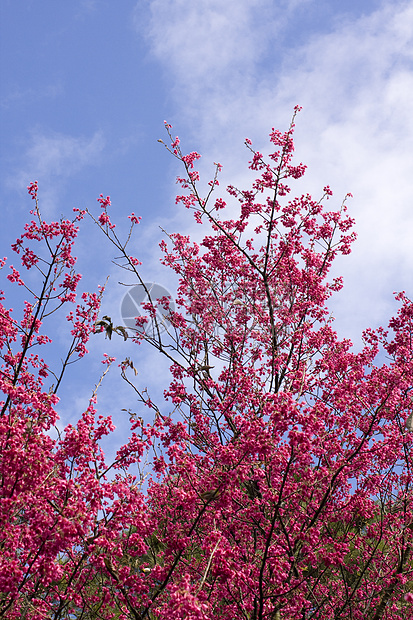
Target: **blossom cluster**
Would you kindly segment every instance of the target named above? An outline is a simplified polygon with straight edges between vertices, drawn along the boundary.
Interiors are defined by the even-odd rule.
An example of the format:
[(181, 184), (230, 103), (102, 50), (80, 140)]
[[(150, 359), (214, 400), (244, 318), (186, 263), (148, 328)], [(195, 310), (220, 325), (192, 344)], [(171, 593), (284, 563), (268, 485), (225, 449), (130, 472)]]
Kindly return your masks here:
[[(75, 219), (46, 224), (39, 215), (37, 182), (28, 187), (36, 216), (13, 246), (25, 270), (42, 274), (40, 290), (26, 302), (21, 320), (0, 304), (1, 391), (4, 395), (0, 425), (0, 545), (0, 615), (6, 619), (73, 618), (184, 620), (346, 620), (413, 620), (413, 498), (411, 421), (413, 414), (413, 303), (404, 291), (396, 296), (400, 309), (387, 328), (365, 330), (360, 352), (334, 332), (327, 301), (342, 288), (342, 279), (329, 277), (336, 256), (349, 254), (356, 235), (345, 202), (327, 211), (324, 202), (332, 203), (332, 190), (326, 185), (318, 201), (307, 194), (292, 197), (293, 183), (305, 174), (305, 165), (294, 160), (294, 120), (287, 131), (270, 130), (271, 153), (266, 157), (246, 139), (256, 180), (245, 190), (230, 185), (219, 197), (219, 163), (203, 197), (198, 187), (197, 153), (184, 154), (166, 122), (171, 152), (184, 166), (177, 203), (191, 209), (205, 233), (197, 244), (187, 235), (172, 233), (161, 244), (163, 265), (178, 274), (179, 282), (175, 307), (166, 298), (148, 300), (136, 324), (157, 323), (156, 303), (163, 306), (171, 328), (130, 334), (106, 315), (99, 320), (103, 292), (76, 294), (81, 278), (74, 270), (73, 246), (84, 211), (77, 210)], [(67, 317), (72, 341), (66, 360), (85, 357), (90, 334), (105, 331), (153, 348), (170, 361), (170, 377), (164, 392), (168, 404), (156, 405), (140, 382), (135, 364), (129, 357), (119, 364), (121, 376), (132, 388), (142, 411), (118, 411), (109, 416), (98, 413), (96, 389), (86, 409), (53, 440), (50, 430), (56, 422), (57, 387), (43, 387), (50, 374), (62, 380), (65, 368), (52, 371), (34, 348), (51, 346), (42, 326), (50, 313), (73, 304)], [(139, 217), (131, 213), (127, 243), (119, 239), (109, 216), (110, 198), (99, 195), (101, 213), (93, 219), (116, 249), (119, 265), (144, 282), (138, 270), (141, 261), (129, 255), (126, 247)], [(118, 414), (129, 419), (129, 437), (107, 464), (101, 440), (113, 433)], [(21, 274), (13, 267), (8, 280), (25, 287)], [(115, 360), (108, 352), (102, 361), (105, 376)]]

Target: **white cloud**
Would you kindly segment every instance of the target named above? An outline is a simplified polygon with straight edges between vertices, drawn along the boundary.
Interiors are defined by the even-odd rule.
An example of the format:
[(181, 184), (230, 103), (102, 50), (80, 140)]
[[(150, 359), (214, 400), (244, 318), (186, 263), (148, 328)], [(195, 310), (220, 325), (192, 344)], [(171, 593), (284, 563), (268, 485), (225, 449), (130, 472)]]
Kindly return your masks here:
[[(390, 5), (370, 16), (345, 26), (332, 34), (314, 41), (304, 50), (298, 51), (280, 85), (283, 93), (293, 94), (305, 107), (303, 122), (299, 120), (300, 155), (311, 167), (313, 178), (319, 180), (321, 175), (342, 194), (351, 190), (355, 197), (350, 206), (356, 218), (359, 237), (352, 259), (343, 261), (340, 265), (346, 276), (347, 288), (335, 310), (346, 330), (386, 321), (392, 305), (391, 296), (393, 290), (411, 289), (411, 273), (413, 269), (413, 248), (406, 230), (413, 230), (413, 185), (411, 179), (413, 164), (413, 123), (410, 112), (413, 95), (413, 6), (411, 2)], [(292, 70), (293, 61), (300, 69)]]
[[(164, 61), (168, 57), (170, 66), (181, 81), (189, 85), (198, 78), (202, 78), (204, 84), (211, 86), (219, 84), (219, 77), (228, 70), (229, 65), (240, 66), (246, 62), (253, 64), (259, 49), (252, 50), (252, 42), (258, 42), (254, 36), (244, 37), (247, 30), (253, 31), (252, 11), (266, 5), (262, 0), (253, 0), (248, 3), (229, 0), (224, 5), (218, 0), (211, 0), (189, 4), (183, 0), (155, 0), (151, 2), (152, 26), (150, 33), (154, 53)], [(233, 44), (238, 38), (243, 36), (243, 45)]]
[(334, 189), (338, 205), (349, 190), (355, 195), (349, 207), (357, 220), (358, 241), (352, 256), (340, 261), (339, 268), (345, 275), (346, 289), (334, 308), (341, 331), (355, 338), (362, 327), (387, 321), (392, 308), (391, 292), (403, 288), (412, 292), (413, 248), (410, 238), (413, 227), (413, 188), (411, 177), (413, 166), (413, 122), (411, 111), (413, 96), (413, 1), (384, 2), (379, 10), (359, 18), (336, 14), (330, 25), (321, 32), (311, 31), (298, 47), (284, 36), (285, 31), (293, 34), (295, 21), (306, 5), (314, 10), (315, 2), (295, 4), (255, 0), (229, 0), (224, 3), (213, 0), (191, 3), (180, 0), (153, 0), (150, 4), (152, 17), (149, 35), (153, 52), (165, 69), (176, 103), (177, 133), (182, 128), (209, 162), (218, 159), (239, 185), (245, 185), (242, 172), (247, 158), (242, 148), (243, 137), (248, 136), (256, 140), (257, 147), (264, 148), (264, 138), (271, 127), (286, 128), (294, 105), (303, 105), (304, 110), (297, 120), (296, 138), (298, 157), (310, 167), (298, 191), (309, 191), (315, 194), (327, 183)]
[(26, 89), (15, 88), (10, 90), (0, 98), (0, 107), (4, 109), (8, 109), (13, 106), (20, 105), (28, 106), (33, 104), (33, 102), (43, 100), (54, 99), (63, 94), (63, 87), (61, 83), (57, 82), (57, 83), (48, 85), (41, 88), (24, 88)]
[[(197, 122), (206, 115), (200, 125), (205, 125), (212, 114), (217, 117), (218, 125), (223, 126), (228, 120), (228, 112), (235, 109), (237, 101), (243, 108), (242, 101), (256, 90), (256, 66), (271, 46), (279, 47), (284, 37), (283, 29), (294, 12), (298, 7), (307, 4), (309, 0), (284, 1), (276, 3), (271, 0), (226, 0), (225, 4), (218, 0), (205, 0), (189, 3), (184, 0), (151, 0), (150, 7), (151, 18), (149, 30), (143, 31), (150, 43), (153, 54), (160, 60), (170, 81), (174, 95), (184, 109), (186, 118)], [(138, 30), (142, 30), (141, 3), (137, 4), (135, 12), (135, 24)]]
[(19, 169), (8, 176), (8, 185), (25, 190), (29, 182), (37, 180), (41, 191), (42, 207), (43, 216), (48, 216), (56, 210), (57, 196), (62, 188), (62, 182), (67, 180), (87, 166), (97, 162), (105, 144), (103, 135), (99, 130), (91, 137), (75, 137), (59, 133), (45, 133), (40, 130), (34, 130), (27, 141), (28, 145), (23, 157), (24, 165)]
[(83, 18), (88, 15), (96, 12), (99, 8), (102, 9), (102, 3), (106, 9), (107, 3), (102, 0), (80, 0), (77, 9), (76, 18)]

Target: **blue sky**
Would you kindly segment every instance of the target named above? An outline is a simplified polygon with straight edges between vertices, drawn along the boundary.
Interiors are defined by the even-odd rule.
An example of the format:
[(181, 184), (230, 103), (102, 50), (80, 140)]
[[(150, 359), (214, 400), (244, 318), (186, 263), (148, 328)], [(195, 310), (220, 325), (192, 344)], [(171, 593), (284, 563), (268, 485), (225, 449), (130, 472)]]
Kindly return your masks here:
[[(270, 127), (287, 128), (295, 103), (304, 106), (296, 127), (297, 157), (308, 165), (308, 172), (296, 190), (318, 194), (325, 184), (332, 186), (336, 207), (348, 191), (355, 196), (348, 206), (357, 221), (358, 241), (351, 256), (339, 261), (336, 272), (345, 276), (345, 289), (332, 304), (339, 333), (356, 341), (363, 327), (385, 324), (396, 308), (391, 294), (396, 290), (413, 291), (413, 1), (339, 0), (120, 0), (73, 0), (69, 2), (22, 0), (3, 0), (0, 7), (1, 29), (1, 147), (0, 160), (1, 255), (10, 255), (9, 245), (20, 232), (31, 206), (25, 187), (36, 178), (39, 183), (40, 204), (46, 218), (69, 217), (73, 207), (97, 208), (96, 199), (100, 193), (112, 195), (114, 219), (121, 222), (132, 210), (143, 218), (131, 249), (143, 262), (144, 277), (173, 288), (173, 278), (159, 266), (159, 225), (168, 230), (199, 234), (187, 212), (178, 211), (174, 204), (176, 165), (156, 139), (164, 137), (163, 120), (168, 119), (186, 151), (197, 150), (203, 154), (200, 169), (209, 180), (213, 160), (224, 164), (223, 180), (244, 186), (247, 155), (242, 142), (247, 135), (260, 150), (266, 150)], [(62, 406), (62, 417), (74, 420), (96, 381), (99, 357), (104, 350), (121, 358), (132, 356), (140, 371), (140, 380), (150, 385), (156, 373), (155, 393), (161, 388), (158, 379), (165, 369), (154, 353), (100, 340), (91, 344), (91, 359), (76, 376), (76, 398)], [(79, 268), (90, 291), (111, 275), (103, 311), (118, 321), (123, 289), (117, 283), (120, 277), (111, 263), (114, 254), (90, 223), (85, 225), (79, 244)], [(133, 397), (119, 386), (114, 400), (115, 377), (101, 396), (106, 409), (133, 406)]]

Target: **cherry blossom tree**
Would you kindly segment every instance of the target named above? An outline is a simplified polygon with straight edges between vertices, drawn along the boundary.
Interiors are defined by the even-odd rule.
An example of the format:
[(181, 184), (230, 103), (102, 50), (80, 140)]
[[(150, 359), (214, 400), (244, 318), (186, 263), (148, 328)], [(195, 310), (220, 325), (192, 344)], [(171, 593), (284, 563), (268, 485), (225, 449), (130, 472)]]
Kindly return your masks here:
[[(205, 195), (201, 195), (196, 153), (183, 154), (167, 123), (168, 149), (183, 165), (178, 202), (192, 212), (203, 233), (200, 244), (179, 233), (166, 234), (161, 246), (164, 264), (180, 278), (174, 309), (169, 298), (152, 299), (147, 289), (146, 317), (138, 317), (135, 331), (114, 325), (107, 314), (99, 318), (101, 295), (84, 294), (79, 305), (75, 293), (80, 277), (75, 273), (72, 249), (80, 220), (89, 214), (116, 249), (119, 267), (129, 272), (145, 287), (138, 258), (131, 255), (127, 245), (140, 218), (131, 213), (129, 234), (122, 241), (110, 217), (110, 197), (99, 196), (100, 215), (77, 211), (74, 220), (45, 225), (38, 209), (36, 184), (28, 189), (36, 202), (35, 217), (14, 247), (26, 269), (40, 269), (43, 291), (27, 302), (20, 322), (1, 306), (2, 387), (1, 454), (2, 506), (1, 510), (0, 613), (4, 618), (75, 618), (271, 620), (313, 619), (400, 620), (413, 617), (413, 568), (411, 550), (413, 534), (412, 466), (413, 304), (403, 291), (396, 296), (400, 308), (387, 329), (365, 330), (360, 352), (335, 334), (327, 300), (342, 288), (341, 278), (328, 278), (335, 257), (348, 254), (355, 238), (345, 202), (337, 210), (327, 210), (325, 203), (334, 199), (328, 185), (318, 201), (305, 194), (291, 199), (290, 185), (305, 174), (305, 165), (294, 162), (293, 134), (296, 111), (287, 132), (270, 131), (271, 154), (266, 158), (246, 139), (256, 179), (247, 191), (230, 186), (219, 197), (219, 163)], [(98, 416), (95, 390), (85, 413), (54, 440), (48, 431), (56, 422), (57, 391), (68, 363), (85, 354), (89, 335), (101, 331), (153, 347), (170, 361), (171, 380), (165, 379), (165, 396), (170, 405), (156, 404), (136, 375), (137, 362), (127, 357), (120, 365), (121, 375), (137, 396), (137, 411), (130, 411), (130, 437), (110, 465), (105, 460), (99, 440), (114, 429), (111, 419)], [(59, 371), (52, 373), (33, 348), (50, 345), (40, 329), (50, 313), (75, 303), (68, 317), (73, 341)], [(13, 266), (9, 279), (24, 287), (20, 273)], [(32, 249), (33, 243), (43, 244), (45, 255)], [(44, 381), (53, 376), (54, 386), (45, 391)], [(104, 375), (114, 358), (104, 357)], [(143, 460), (150, 459), (150, 471), (143, 472)], [(150, 321), (153, 329), (142, 329)]]

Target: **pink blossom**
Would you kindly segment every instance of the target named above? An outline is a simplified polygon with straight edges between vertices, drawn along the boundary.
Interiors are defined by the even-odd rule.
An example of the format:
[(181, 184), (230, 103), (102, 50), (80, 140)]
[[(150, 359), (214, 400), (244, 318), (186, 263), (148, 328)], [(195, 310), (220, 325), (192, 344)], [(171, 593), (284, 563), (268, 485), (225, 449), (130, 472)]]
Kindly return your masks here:
[(142, 218), (140, 216), (136, 216), (132, 211), (132, 214), (127, 217), (131, 220), (131, 222), (134, 224), (139, 224), (139, 223)]
[[(143, 306), (148, 316), (136, 317), (137, 328), (157, 320), (159, 308), (167, 309), (166, 331), (153, 335), (140, 328), (128, 343), (151, 347), (170, 364), (169, 378), (159, 371), (159, 385), (169, 403), (157, 402), (137, 372), (143, 358), (127, 357), (119, 363), (121, 377), (131, 389), (136, 406), (124, 408), (122, 389), (116, 392), (114, 416), (99, 411), (98, 389), (115, 358), (103, 353), (102, 372), (84, 409), (74, 397), (60, 405), (70, 409), (72, 424), (57, 427), (57, 393), (70, 363), (86, 356), (89, 340), (112, 328), (113, 338), (124, 333), (104, 312), (103, 286), (96, 293), (80, 292), (73, 247), (85, 212), (75, 211), (74, 221), (44, 222), (40, 215), (36, 184), (28, 187), (37, 207), (12, 249), (22, 257), (22, 270), (41, 265), (44, 275), (38, 292), (26, 287), (27, 300), (16, 314), (0, 302), (1, 405), (0, 428), (0, 584), (2, 613), (6, 620), (97, 613), (102, 617), (213, 620), (264, 618), (338, 620), (380, 617), (401, 620), (411, 616), (413, 570), (409, 550), (413, 543), (412, 434), (405, 425), (413, 410), (413, 303), (404, 291), (396, 295), (398, 310), (386, 329), (366, 329), (360, 350), (334, 332), (328, 299), (343, 285), (332, 269), (335, 258), (349, 253), (356, 236), (345, 204), (324, 208), (332, 193), (328, 185), (321, 200), (292, 190), (306, 168), (293, 156), (296, 107), (288, 131), (270, 131), (271, 154), (255, 152), (247, 139), (255, 180), (246, 187), (221, 190), (215, 175), (202, 198), (193, 164), (199, 154), (183, 155), (166, 122), (172, 152), (184, 168), (176, 204), (191, 209), (203, 232), (197, 243), (187, 235), (171, 232), (160, 244), (163, 265), (173, 270), (178, 285), (174, 307), (167, 296)], [(109, 218), (110, 197), (98, 197), (102, 210), (96, 218), (124, 266), (144, 281), (137, 269), (140, 262), (126, 251), (133, 225), (126, 240), (118, 239)], [(73, 304), (59, 325), (63, 337), (52, 340), (46, 333), (50, 315), (59, 313), (63, 304)], [(115, 423), (128, 431), (126, 441), (115, 448), (113, 458), (104, 455), (103, 446), (117, 441)], [(24, 286), (19, 272), (11, 266), (10, 283)], [(133, 212), (129, 217), (132, 225), (140, 221)]]

